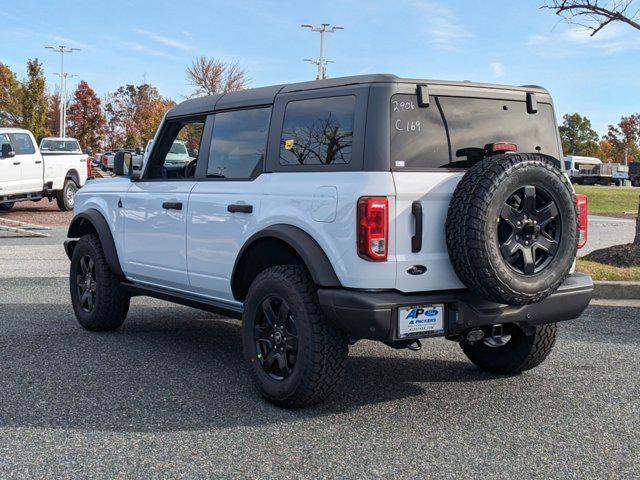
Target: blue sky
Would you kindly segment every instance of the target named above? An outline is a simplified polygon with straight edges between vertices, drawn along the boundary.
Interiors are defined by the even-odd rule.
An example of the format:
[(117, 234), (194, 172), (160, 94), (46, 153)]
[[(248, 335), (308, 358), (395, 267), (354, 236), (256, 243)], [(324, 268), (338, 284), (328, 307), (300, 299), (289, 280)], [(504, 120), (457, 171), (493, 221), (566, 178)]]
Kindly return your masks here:
[(537, 9), (542, 0), (478, 0), (313, 1), (237, 0), (228, 2), (196, 0), (180, 1), (67, 1), (4, 0), (0, 13), (0, 60), (15, 70), (20, 78), (24, 77), (26, 59), (36, 57), (42, 60), (50, 87), (58, 83), (59, 55), (42, 48), (47, 44), (65, 44), (83, 49), (66, 58), (66, 70), (80, 76), (71, 80), (71, 87), (83, 78), (101, 95), (127, 83), (140, 83), (145, 79), (159, 88), (161, 94), (180, 100), (190, 91), (183, 72), (195, 56), (204, 55), (239, 61), (247, 71), (253, 87), (315, 78), (314, 66), (303, 62), (303, 58), (317, 56), (319, 36), (299, 27), (301, 23), (330, 23), (343, 25), (346, 29), (327, 36), (326, 57), (336, 62), (327, 67), (330, 76), (383, 72), (412, 77), (518, 84), (539, 84), (549, 89), (554, 97), (558, 116), (576, 111), (589, 116), (600, 133), (622, 116), (640, 112), (640, 32), (624, 25), (613, 25), (592, 39), (578, 28), (561, 23), (552, 12)]

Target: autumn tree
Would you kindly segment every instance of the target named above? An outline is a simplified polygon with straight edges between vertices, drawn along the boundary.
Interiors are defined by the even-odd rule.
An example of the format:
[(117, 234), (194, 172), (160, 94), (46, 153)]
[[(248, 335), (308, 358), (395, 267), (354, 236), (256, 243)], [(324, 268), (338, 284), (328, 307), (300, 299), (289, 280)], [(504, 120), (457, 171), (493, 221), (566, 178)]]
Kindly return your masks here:
[(46, 83), (42, 65), (37, 59), (27, 61), (27, 78), (22, 86), (23, 90), (22, 101), (22, 127), (31, 131), (38, 141), (43, 137), (49, 134), (46, 128), (46, 120), (47, 98), (45, 87)]
[(15, 73), (6, 65), (0, 62), (0, 126), (11, 127), (19, 126), (22, 122), (22, 106), (21, 104), (22, 90), (20, 83), (17, 79)]
[(74, 97), (68, 110), (68, 115), (69, 129), (73, 137), (77, 139), (84, 148), (89, 147), (95, 150), (99, 149), (99, 143), (106, 121), (101, 109), (101, 101), (90, 86), (84, 81), (80, 81), (74, 94)]
[(242, 69), (237, 61), (226, 63), (220, 59), (210, 58), (204, 56), (200, 56), (193, 60), (191, 66), (187, 68), (186, 73), (187, 81), (194, 88), (190, 96), (193, 97), (243, 90), (246, 86), (248, 82), (246, 72)]
[(624, 163), (624, 156), (627, 155), (627, 162), (636, 161), (640, 161), (640, 114), (636, 114), (625, 117), (623, 116), (617, 125), (609, 125), (608, 132), (604, 138), (611, 144), (612, 150), (612, 156)]
[(47, 99), (46, 128), (52, 134), (57, 135), (60, 131), (60, 93), (57, 87), (56, 90), (48, 95)]
[(145, 83), (137, 86), (133, 85), (123, 85), (105, 99), (106, 133), (108, 146), (112, 148), (122, 146), (131, 147), (144, 146), (153, 136), (166, 111), (176, 104), (172, 100), (163, 98), (159, 93), (156, 87)]
[(564, 153), (569, 155), (592, 156), (597, 155), (599, 147), (598, 142), (598, 135), (592, 127), (591, 122), (588, 118), (577, 113), (572, 114), (565, 114), (563, 117), (563, 123), (559, 128)]
[(640, 24), (638, 17), (640, 10), (635, 0), (551, 0), (544, 3), (541, 8), (553, 10), (557, 15), (567, 22), (576, 25), (583, 27), (593, 36), (608, 25), (614, 22), (624, 23), (640, 31)]

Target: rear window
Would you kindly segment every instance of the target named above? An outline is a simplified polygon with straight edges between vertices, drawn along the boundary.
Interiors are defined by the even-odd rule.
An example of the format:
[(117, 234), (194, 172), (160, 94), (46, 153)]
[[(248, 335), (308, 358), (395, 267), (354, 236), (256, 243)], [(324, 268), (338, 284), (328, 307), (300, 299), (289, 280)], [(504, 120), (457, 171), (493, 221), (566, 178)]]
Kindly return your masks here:
[(397, 94), (391, 98), (391, 154), (392, 168), (403, 169), (459, 168), (466, 166), (466, 157), (456, 157), (457, 150), (472, 148), (483, 148), (487, 144), (498, 142), (511, 142), (517, 145), (520, 152), (534, 153), (538, 152), (560, 158), (555, 121), (551, 105), (538, 102), (538, 113), (528, 114), (525, 101), (520, 101), (458, 97), (430, 97), (429, 107), (424, 108), (418, 107), (416, 95)]
[(347, 164), (351, 162), (353, 140), (355, 105), (356, 99), (354, 95), (331, 97), (293, 101), (289, 102), (286, 107), (280, 149), (280, 165), (324, 165)]
[(81, 153), (81, 149), (79, 144), (77, 140), (64, 140), (44, 139), (41, 144), (40, 150), (45, 151), (51, 151), (74, 152)]

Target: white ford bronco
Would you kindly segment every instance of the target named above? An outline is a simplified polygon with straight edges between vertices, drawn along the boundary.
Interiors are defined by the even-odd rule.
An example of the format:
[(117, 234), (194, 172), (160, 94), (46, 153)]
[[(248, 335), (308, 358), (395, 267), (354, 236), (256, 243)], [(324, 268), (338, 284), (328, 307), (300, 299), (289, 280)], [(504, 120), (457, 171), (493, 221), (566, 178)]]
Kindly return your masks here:
[[(243, 354), (258, 391), (268, 400), (283, 407), (300, 407), (320, 402), (334, 389), (345, 364), (350, 344), (361, 339), (379, 340), (394, 348), (419, 349), (421, 339), (442, 336), (459, 343), (466, 356), (482, 370), (505, 374), (518, 373), (541, 364), (555, 344), (557, 322), (577, 318), (588, 305), (594, 288), (590, 277), (573, 273), (576, 252), (587, 240), (586, 198), (575, 195), (561, 164), (562, 152), (551, 98), (544, 88), (402, 79), (392, 75), (377, 74), (275, 86), (187, 100), (165, 114), (142, 170), (121, 176), (132, 155), (122, 151), (115, 160), (116, 179), (90, 181), (78, 194), (65, 248), (70, 260), (70, 293), (75, 314), (82, 327), (99, 332), (118, 328), (126, 318), (131, 295), (147, 295), (242, 319)], [(176, 139), (198, 155), (182, 168), (166, 168)]]
[(16, 128), (0, 128), (0, 211), (10, 210), (15, 202), (27, 200), (36, 201), (46, 198), (50, 200), (55, 199), (60, 210), (65, 211), (72, 210), (76, 193), (85, 183), (91, 172), (90, 160), (87, 155), (83, 154), (76, 139), (44, 138), (39, 149), (31, 132)]

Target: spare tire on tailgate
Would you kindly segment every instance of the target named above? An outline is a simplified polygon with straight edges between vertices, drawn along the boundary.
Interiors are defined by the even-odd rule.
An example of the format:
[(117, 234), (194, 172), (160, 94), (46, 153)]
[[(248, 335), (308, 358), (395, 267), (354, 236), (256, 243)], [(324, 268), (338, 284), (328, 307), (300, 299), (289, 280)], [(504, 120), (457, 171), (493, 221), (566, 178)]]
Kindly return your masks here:
[(491, 301), (513, 305), (523, 305), (540, 301), (557, 290), (568, 275), (576, 256), (578, 233), (578, 213), (570, 183), (551, 157), (539, 154), (505, 154), (486, 158), (470, 168), (458, 185), (450, 203), (446, 225), (447, 248), (454, 269), (461, 281), (473, 292)]

